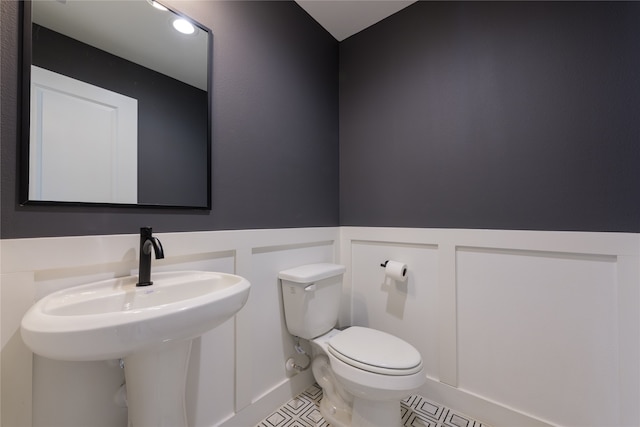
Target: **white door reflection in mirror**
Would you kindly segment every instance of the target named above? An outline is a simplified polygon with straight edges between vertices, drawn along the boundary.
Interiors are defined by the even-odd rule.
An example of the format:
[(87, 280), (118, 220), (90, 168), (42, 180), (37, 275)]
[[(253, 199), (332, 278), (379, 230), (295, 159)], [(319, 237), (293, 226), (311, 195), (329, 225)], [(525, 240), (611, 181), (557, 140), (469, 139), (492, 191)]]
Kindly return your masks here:
[(88, 84), (32, 65), (31, 94), (30, 173), (29, 180), (29, 196), (30, 200), (137, 204), (137, 100), (123, 95)]

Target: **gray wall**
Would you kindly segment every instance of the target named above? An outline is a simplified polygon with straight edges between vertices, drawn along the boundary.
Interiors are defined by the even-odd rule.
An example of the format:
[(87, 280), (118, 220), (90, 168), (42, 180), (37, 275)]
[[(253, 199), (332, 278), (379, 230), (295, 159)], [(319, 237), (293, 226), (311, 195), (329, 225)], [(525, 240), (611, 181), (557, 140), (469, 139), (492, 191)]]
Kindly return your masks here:
[(225, 229), (338, 226), (338, 43), (298, 6), (293, 2), (176, 2), (177, 8), (213, 30), (213, 199), (213, 211), (122, 208), (18, 206), (17, 201), (18, 86), (19, 76), (18, 47), (18, 2), (1, 1), (1, 115), (1, 238), (13, 238), (97, 234), (135, 233), (140, 226), (149, 225), (156, 231), (189, 231)]
[(609, 231), (640, 231), (640, 29), (640, 3), (516, 2), (480, 3), (418, 2), (379, 24), (340, 43), (340, 219), (341, 225)]
[[(157, 231), (173, 231), (342, 225), (615, 231), (640, 232), (640, 39), (640, 3), (510, 3), (419, 2), (340, 44), (339, 110), (338, 105), (338, 44), (293, 2), (186, 2), (182, 8), (214, 31), (213, 172), (213, 208), (212, 212), (92, 208), (18, 207), (16, 202), (17, 86), (17, 2), (2, 2), (2, 42), (1, 238), (136, 232), (140, 225), (152, 225)], [(338, 175), (338, 110), (340, 122), (340, 166)]]

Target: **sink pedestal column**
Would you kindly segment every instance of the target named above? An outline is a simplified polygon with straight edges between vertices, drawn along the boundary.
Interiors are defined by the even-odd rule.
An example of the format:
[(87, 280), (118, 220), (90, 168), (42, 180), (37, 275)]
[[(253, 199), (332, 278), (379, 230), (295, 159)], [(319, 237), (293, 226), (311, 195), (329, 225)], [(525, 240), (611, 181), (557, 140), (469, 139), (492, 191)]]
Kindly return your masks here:
[(129, 356), (124, 359), (128, 409), (128, 427), (187, 427), (185, 400), (185, 393), (186, 379), (192, 340), (172, 341)]

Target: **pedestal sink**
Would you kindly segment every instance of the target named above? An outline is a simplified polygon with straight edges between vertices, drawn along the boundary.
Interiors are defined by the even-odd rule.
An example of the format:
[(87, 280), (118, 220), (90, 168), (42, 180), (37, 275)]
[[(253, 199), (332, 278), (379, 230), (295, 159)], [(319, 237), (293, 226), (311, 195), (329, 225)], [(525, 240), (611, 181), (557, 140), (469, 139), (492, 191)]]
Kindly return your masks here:
[(24, 342), (34, 353), (53, 359), (71, 361), (87, 361), (124, 359), (130, 427), (144, 427), (157, 426), (178, 427), (187, 425), (184, 400), (186, 376), (192, 339), (214, 328), (233, 316), (247, 301), (250, 285), (246, 279), (231, 274), (196, 271), (184, 271), (152, 274), (154, 285), (136, 288), (137, 276), (113, 279), (65, 289), (51, 294), (36, 302), (23, 317), (21, 331)]

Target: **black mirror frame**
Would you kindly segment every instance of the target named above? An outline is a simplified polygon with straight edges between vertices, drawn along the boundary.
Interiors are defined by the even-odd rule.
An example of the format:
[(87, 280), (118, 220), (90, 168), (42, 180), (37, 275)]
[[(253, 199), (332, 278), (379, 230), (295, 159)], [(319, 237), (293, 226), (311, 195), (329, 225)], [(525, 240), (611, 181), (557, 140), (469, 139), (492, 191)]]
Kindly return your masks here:
[(50, 201), (34, 200), (29, 200), (29, 182), (30, 108), (31, 69), (32, 61), (32, 0), (20, 0), (19, 10), (20, 16), (20, 33), (18, 62), (20, 66), (19, 93), (19, 109), (20, 131), (17, 150), (18, 158), (18, 205), (23, 206), (69, 206), (92, 207), (135, 208), (212, 210), (212, 106), (213, 34), (211, 30), (190, 17), (170, 7), (163, 5), (172, 12), (187, 19), (207, 33), (208, 50), (207, 55), (207, 159), (207, 200), (205, 206), (191, 206), (156, 204), (137, 204), (117, 203)]

